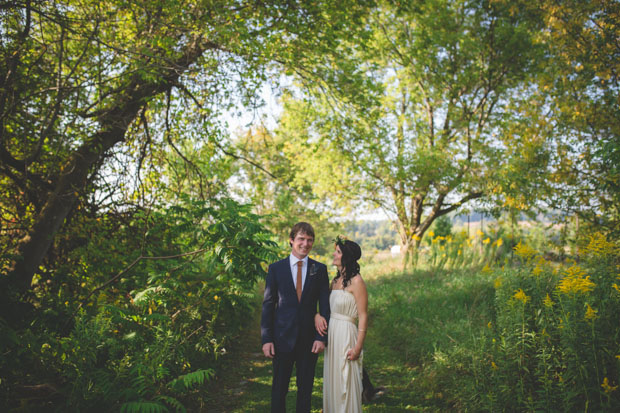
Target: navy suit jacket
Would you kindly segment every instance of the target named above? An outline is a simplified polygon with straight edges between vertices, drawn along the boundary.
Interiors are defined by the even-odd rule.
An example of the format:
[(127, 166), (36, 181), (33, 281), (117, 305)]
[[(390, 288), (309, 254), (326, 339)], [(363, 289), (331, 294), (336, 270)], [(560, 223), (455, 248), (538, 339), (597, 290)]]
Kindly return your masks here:
[(316, 339), (327, 343), (327, 336), (320, 336), (314, 326), (314, 317), (317, 311), (318, 302), (321, 315), (329, 322), (329, 283), (326, 265), (308, 258), (308, 266), (305, 283), (303, 287), (301, 301), (298, 301), (297, 295), (293, 280), (289, 257), (269, 265), (262, 308), (261, 327), (261, 334), (262, 344), (273, 342), (277, 351), (292, 352), (297, 342), (302, 345), (311, 346)]

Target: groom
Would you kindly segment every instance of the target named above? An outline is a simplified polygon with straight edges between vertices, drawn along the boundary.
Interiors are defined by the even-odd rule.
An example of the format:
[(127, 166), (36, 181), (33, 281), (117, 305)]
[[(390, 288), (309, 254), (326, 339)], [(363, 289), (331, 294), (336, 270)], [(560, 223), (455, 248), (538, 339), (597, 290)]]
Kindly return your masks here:
[(329, 320), (329, 284), (326, 266), (307, 257), (314, 243), (314, 232), (311, 225), (303, 221), (294, 225), (289, 236), (291, 251), (290, 256), (269, 266), (263, 301), (261, 323), (262, 348), (265, 356), (273, 359), (273, 375), (271, 399), (271, 413), (285, 413), (285, 400), (293, 367), (296, 366), (296, 381), (298, 389), (296, 409), (297, 413), (310, 413), (312, 390), (315, 368), (319, 353), (325, 349), (327, 338), (318, 334), (314, 326), (314, 316), (317, 311), (317, 302), (322, 316)]

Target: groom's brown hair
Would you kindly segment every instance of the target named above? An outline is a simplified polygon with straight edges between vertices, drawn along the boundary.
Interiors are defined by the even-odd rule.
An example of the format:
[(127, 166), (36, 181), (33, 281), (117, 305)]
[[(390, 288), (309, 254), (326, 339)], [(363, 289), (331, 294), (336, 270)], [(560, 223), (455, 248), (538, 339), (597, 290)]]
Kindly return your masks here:
[(310, 236), (314, 239), (315, 237), (314, 231), (312, 226), (308, 223), (304, 222), (300, 222), (295, 224), (292, 228), (290, 232), (289, 237), (290, 240), (294, 240), (297, 234), (300, 232), (304, 233)]

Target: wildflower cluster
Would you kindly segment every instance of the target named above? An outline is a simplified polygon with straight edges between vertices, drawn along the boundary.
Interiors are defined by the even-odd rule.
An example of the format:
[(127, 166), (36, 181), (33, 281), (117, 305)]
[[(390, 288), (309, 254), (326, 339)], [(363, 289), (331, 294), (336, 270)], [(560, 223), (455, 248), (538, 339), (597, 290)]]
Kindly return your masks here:
[(521, 288), (517, 290), (513, 296), (513, 298), (517, 300), (523, 302), (521, 303), (526, 304), (529, 300), (530, 302), (531, 297), (527, 296), (523, 290)]
[(565, 275), (559, 282), (557, 288), (561, 293), (568, 294), (584, 294), (594, 290), (595, 284), (590, 280), (590, 276), (585, 276), (586, 272), (584, 269), (575, 264), (564, 271)]
[(482, 266), (484, 272), (491, 272), (491, 268), (494, 262), (497, 262), (502, 255), (506, 254), (507, 248), (502, 248), (504, 241), (498, 230), (490, 230), (487, 234), (479, 229), (473, 235), (469, 236), (466, 230), (455, 234), (443, 235), (436, 234), (432, 230), (427, 232), (427, 241), (430, 248), (428, 259), (430, 265), (436, 268), (461, 268), (465, 266)]
[(597, 232), (587, 237), (589, 238), (589, 242), (585, 248), (585, 252), (589, 255), (596, 257), (604, 256), (617, 255), (620, 250), (614, 242), (608, 241), (604, 234)]
[[(620, 311), (620, 280), (616, 258), (608, 255), (618, 250), (613, 242), (609, 241), (599, 234), (590, 235), (588, 246), (581, 249), (580, 262), (571, 261), (565, 264), (546, 261), (541, 254), (523, 242), (519, 242), (514, 249), (515, 254), (523, 260), (524, 265), (503, 270), (494, 281), (496, 317), (487, 323), (485, 333), (489, 335), (486, 344), (486, 368), (477, 378), (482, 383), (479, 390), (486, 395), (472, 410), (488, 411), (525, 410), (549, 411), (562, 410), (620, 411), (620, 356), (617, 345), (620, 328), (617, 315)], [(601, 260), (602, 255), (612, 258)]]
[(536, 254), (536, 251), (528, 245), (524, 244), (520, 241), (514, 248), (515, 254), (520, 257), (525, 259), (528, 260)]

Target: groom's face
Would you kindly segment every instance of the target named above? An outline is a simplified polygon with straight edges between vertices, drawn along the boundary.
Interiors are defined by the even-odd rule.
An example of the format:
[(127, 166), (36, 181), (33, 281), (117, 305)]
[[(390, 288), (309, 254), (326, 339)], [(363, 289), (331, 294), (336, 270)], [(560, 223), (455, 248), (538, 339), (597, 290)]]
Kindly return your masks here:
[(292, 252), (294, 256), (300, 259), (304, 258), (308, 255), (312, 248), (314, 240), (315, 239), (311, 236), (301, 231), (296, 234), (294, 239), (291, 239)]

